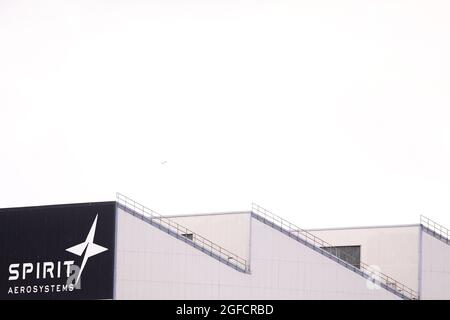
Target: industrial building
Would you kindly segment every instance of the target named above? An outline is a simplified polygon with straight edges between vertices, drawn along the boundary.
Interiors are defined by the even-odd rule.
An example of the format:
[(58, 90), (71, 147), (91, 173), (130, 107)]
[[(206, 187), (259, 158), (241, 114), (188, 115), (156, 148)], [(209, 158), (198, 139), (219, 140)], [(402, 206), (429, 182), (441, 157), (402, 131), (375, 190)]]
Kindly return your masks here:
[(162, 215), (119, 193), (116, 201), (91, 203), (0, 209), (0, 299), (196, 299), (223, 300), (259, 299), (266, 300), (297, 299), (372, 299), (393, 300), (450, 299), (450, 263), (449, 230), (423, 216), (418, 224), (409, 225), (304, 230), (254, 203), (249, 211), (172, 216)]

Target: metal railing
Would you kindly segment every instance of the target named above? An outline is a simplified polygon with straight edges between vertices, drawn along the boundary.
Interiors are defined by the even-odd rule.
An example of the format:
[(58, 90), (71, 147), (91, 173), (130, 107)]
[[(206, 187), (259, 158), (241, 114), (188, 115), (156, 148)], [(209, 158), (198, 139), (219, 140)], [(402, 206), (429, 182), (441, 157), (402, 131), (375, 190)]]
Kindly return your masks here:
[(244, 272), (249, 272), (250, 270), (249, 265), (246, 260), (218, 245), (189, 229), (168, 218), (167, 218), (124, 195), (117, 193), (116, 196), (118, 205), (121, 205), (144, 218), (148, 219), (153, 223), (172, 233), (184, 241), (194, 244), (197, 247), (203, 249), (203, 251), (210, 253), (210, 255), (218, 257), (221, 261), (231, 266)]
[(420, 221), (421, 225), (425, 227), (427, 229), (436, 237), (448, 243), (450, 243), (450, 233), (449, 229), (422, 215), (420, 217)]
[[(269, 211), (254, 203), (252, 205), (252, 213), (257, 215), (264, 219), (266, 223), (281, 230), (284, 233), (298, 241), (306, 243), (315, 248), (315, 250), (328, 257), (332, 256), (337, 259), (339, 263), (352, 270), (359, 273), (363, 273), (365, 277), (373, 282), (394, 290), (407, 299), (417, 300), (419, 296), (417, 292), (387, 275), (382, 273), (365, 263), (360, 262), (356, 265), (349, 262), (357, 260), (354, 257), (344, 252), (337, 250), (337, 247), (321, 239), (309, 232), (300, 228), (292, 223)], [(334, 253), (332, 248), (335, 248)]]

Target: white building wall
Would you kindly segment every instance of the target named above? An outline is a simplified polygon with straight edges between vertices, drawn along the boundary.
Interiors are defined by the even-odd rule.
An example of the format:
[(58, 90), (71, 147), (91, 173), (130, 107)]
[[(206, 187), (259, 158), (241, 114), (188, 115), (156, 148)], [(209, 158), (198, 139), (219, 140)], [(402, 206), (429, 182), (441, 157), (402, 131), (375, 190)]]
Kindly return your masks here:
[(422, 232), (422, 274), (421, 287), (422, 285), (421, 296), (422, 299), (450, 299), (450, 246), (435, 238), (425, 232)]
[(279, 232), (254, 219), (251, 220), (251, 274), (241, 273), (212, 258), (204, 253), (119, 209), (118, 213), (116, 259), (116, 288), (115, 295), (117, 299), (399, 299), (395, 295), (383, 289), (369, 289), (364, 278)]
[(419, 286), (419, 235), (420, 229), (418, 224), (411, 226), (381, 227), (354, 228), (334, 229), (310, 230), (311, 233), (335, 246), (361, 245), (361, 260), (365, 263), (379, 268), (381, 272), (388, 275), (412, 289), (418, 292)]
[(173, 221), (174, 221), (217, 244), (230, 251), (242, 258), (248, 260), (250, 252), (250, 212), (242, 212), (238, 213), (216, 214), (211, 214), (184, 216), (178, 216), (168, 217)]

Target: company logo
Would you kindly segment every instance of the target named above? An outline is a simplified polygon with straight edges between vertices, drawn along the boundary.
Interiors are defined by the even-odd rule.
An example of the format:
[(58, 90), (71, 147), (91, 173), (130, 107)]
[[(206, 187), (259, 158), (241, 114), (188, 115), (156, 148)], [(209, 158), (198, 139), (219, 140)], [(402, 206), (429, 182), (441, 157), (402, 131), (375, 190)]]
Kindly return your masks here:
[(94, 243), (94, 240), (97, 222), (98, 214), (97, 214), (92, 225), (88, 234), (85, 241), (79, 244), (69, 248), (65, 250), (79, 256), (81, 256), (85, 252), (82, 262), (77, 278), (76, 277), (75, 285), (78, 283), (85, 266), (89, 258), (108, 250), (107, 248), (101, 246)]
[(67, 279), (63, 283), (57, 284), (43, 284), (12, 286), (8, 287), (8, 295), (11, 294), (47, 293), (72, 291), (75, 289), (81, 289), (79, 282), (83, 271), (87, 263), (88, 259), (92, 257), (108, 250), (108, 249), (95, 243), (94, 240), (98, 217), (98, 213), (91, 226), (85, 241), (69, 248), (65, 250), (80, 257), (83, 256), (81, 267), (78, 267), (73, 260), (67, 261), (57, 261), (15, 263), (9, 265), (9, 281), (26, 280), (33, 276), (34, 280), (43, 279)]

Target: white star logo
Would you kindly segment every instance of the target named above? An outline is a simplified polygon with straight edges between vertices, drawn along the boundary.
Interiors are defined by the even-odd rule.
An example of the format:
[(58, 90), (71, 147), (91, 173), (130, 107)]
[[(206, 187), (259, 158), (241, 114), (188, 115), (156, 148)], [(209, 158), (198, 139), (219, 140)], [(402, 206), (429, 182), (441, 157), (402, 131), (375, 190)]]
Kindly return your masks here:
[(69, 248), (65, 250), (79, 256), (81, 256), (85, 252), (82, 262), (75, 284), (76, 285), (79, 280), (83, 270), (89, 258), (105, 251), (109, 249), (101, 246), (94, 243), (94, 239), (96, 227), (97, 222), (98, 214), (97, 214), (92, 225), (88, 234), (84, 242)]

